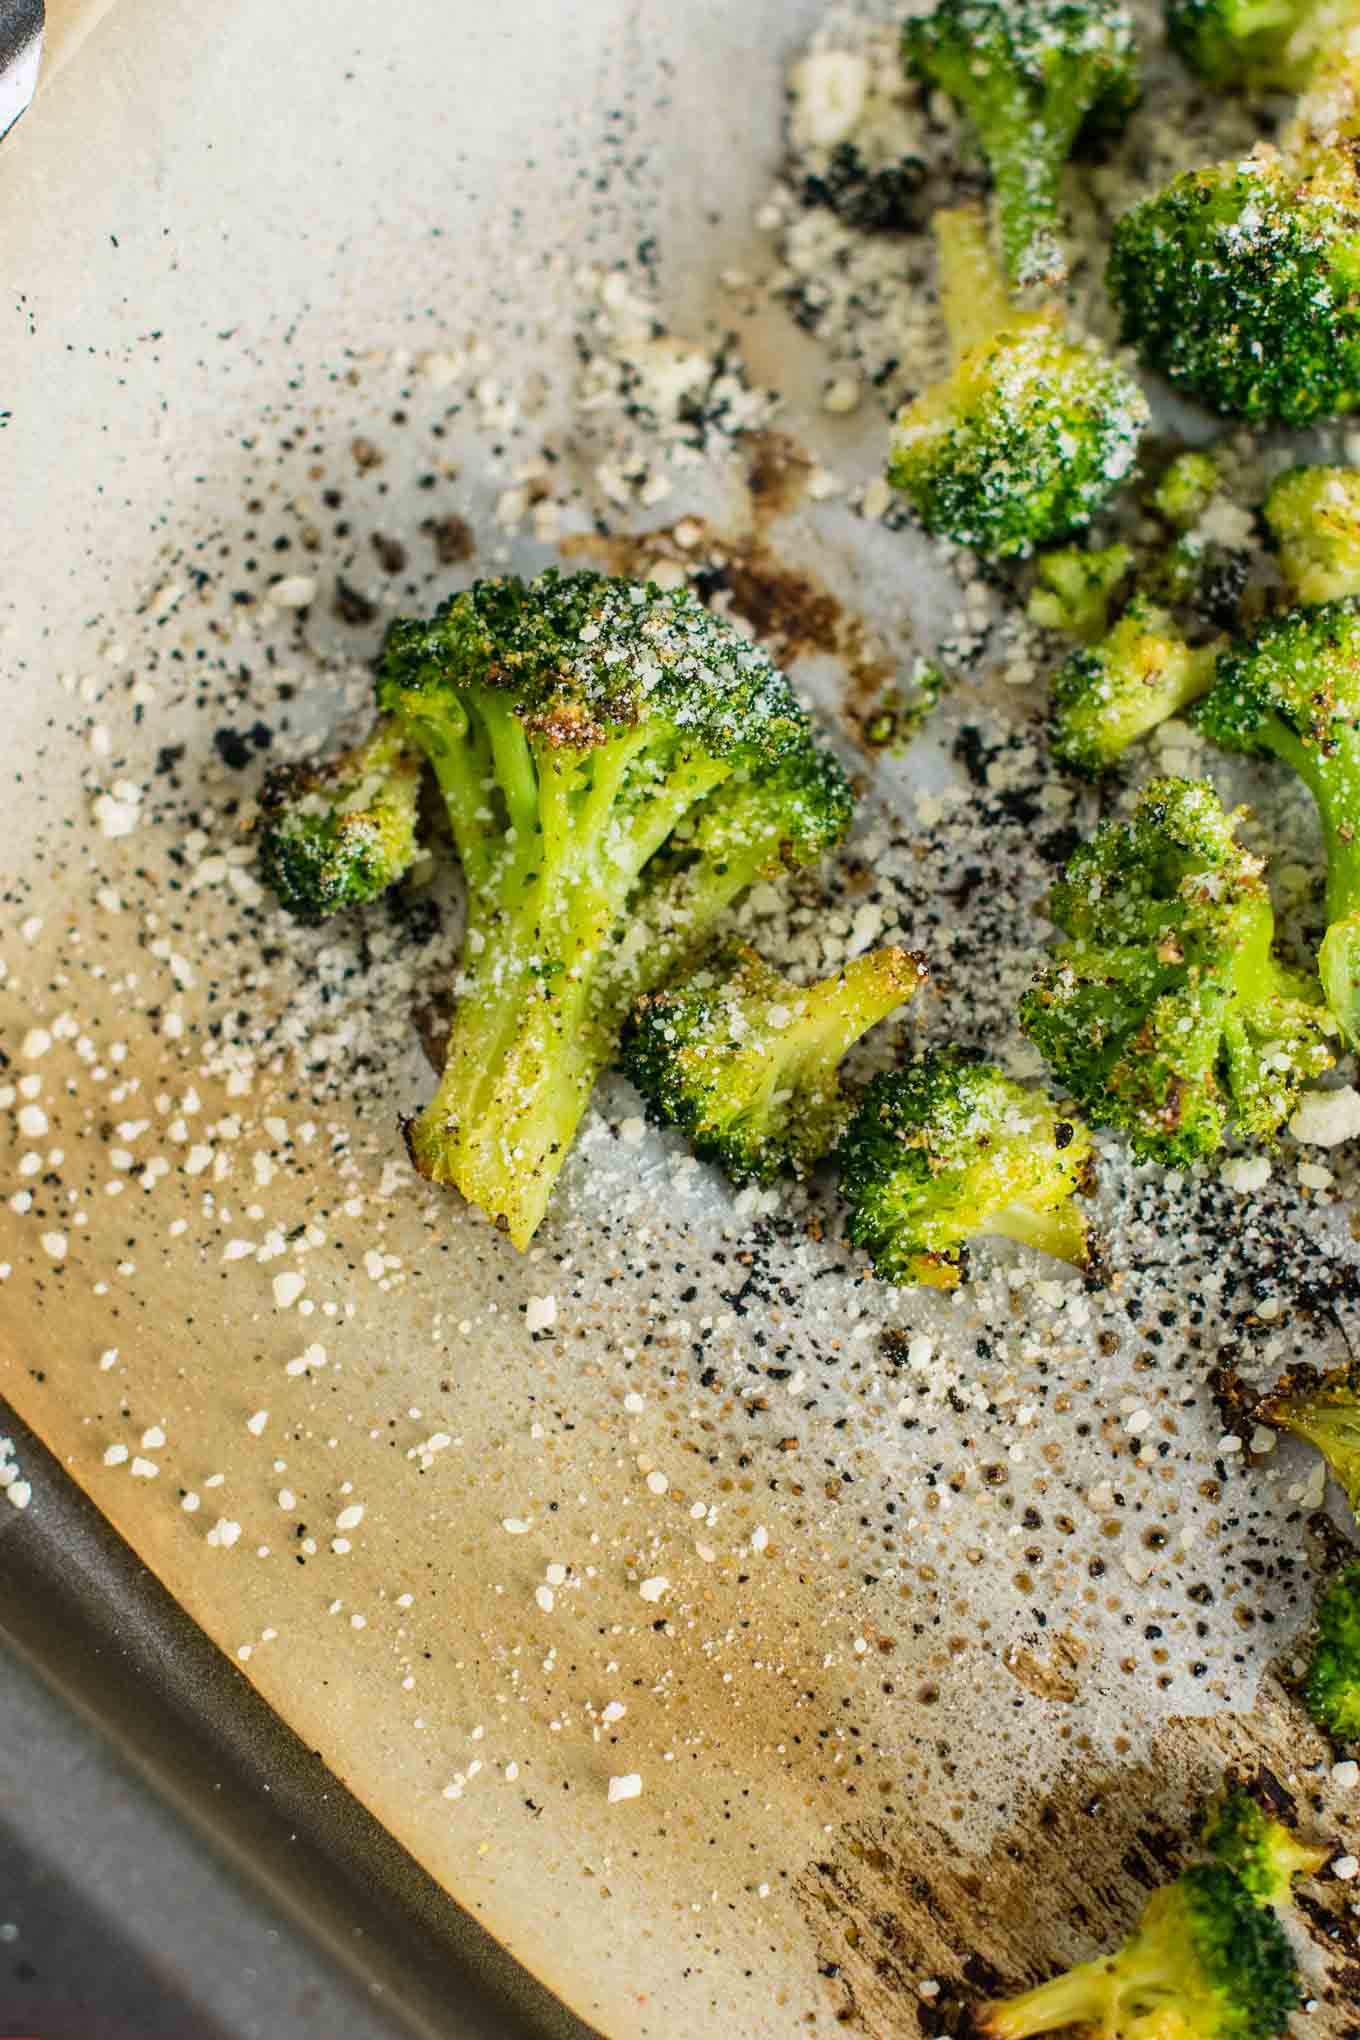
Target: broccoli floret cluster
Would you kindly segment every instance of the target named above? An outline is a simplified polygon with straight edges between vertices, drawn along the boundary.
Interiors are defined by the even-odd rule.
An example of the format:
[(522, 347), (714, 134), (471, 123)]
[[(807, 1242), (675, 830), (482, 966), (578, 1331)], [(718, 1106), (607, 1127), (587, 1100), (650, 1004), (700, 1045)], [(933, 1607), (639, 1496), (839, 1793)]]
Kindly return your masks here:
[(363, 742), (334, 760), (278, 767), (267, 776), (259, 796), (259, 853), (262, 876), (289, 912), (304, 922), (317, 923), (343, 908), (367, 902), (384, 892), (408, 871), (418, 855), (418, 821), (423, 760), (396, 722), (382, 718)]
[(806, 988), (792, 983), (766, 964), (750, 946), (736, 945), (674, 985), (638, 1000), (624, 1035), (621, 1061), (657, 1118), (686, 1132), (697, 1154), (719, 1164), (734, 1182), (768, 1181), (782, 1172), (805, 1175), (834, 1145), (852, 1105), (839, 1082), (839, 1065), (858, 1038), (910, 999), (927, 974), (923, 959), (897, 947), (857, 958), (834, 976)]
[(1334, 1742), (1344, 1745), (1360, 1742), (1360, 1557), (1340, 1567), (1320, 1588), (1314, 1602), (1313, 1632), (1307, 1664), (1300, 1690), (1302, 1699), (1314, 1721)]
[(907, 496), (925, 528), (990, 556), (1021, 556), (1083, 527), (1131, 471), (1149, 412), (1141, 390), (1095, 342), (1067, 329), (1055, 307), (1024, 310), (1011, 303), (992, 263), (983, 216), (973, 207), (937, 213), (934, 226), (940, 252), (942, 305), (955, 359), (951, 375), (906, 406), (898, 417), (887, 471), (890, 482)]
[(930, 14), (908, 20), (902, 34), (907, 69), (946, 93), (973, 122), (993, 176), (1007, 271), (1016, 285), (1061, 281), (1066, 269), (1059, 232), (1062, 170), (1081, 131), (1095, 128), (1107, 131), (1120, 127), (1139, 96), (1137, 49), (1130, 12), (1121, 0), (942, 0)]
[(1332, 1012), (1350, 1041), (1360, 1040), (1360, 603), (1333, 602), (1291, 611), (1264, 622), (1246, 644), (1220, 658), (1214, 686), (1196, 711), (1204, 731), (1225, 749), (1277, 756), (1297, 772), (1317, 802), (1327, 851), (1326, 932), (1319, 953), (1319, 973)]
[(1212, 84), (1284, 91), (1297, 90), (1307, 81), (1315, 62), (1318, 36), (1342, 10), (1325, 0), (1166, 0), (1165, 11), (1168, 39), (1188, 66)]
[(974, 2026), (991, 2040), (1017, 2040), (1072, 2024), (1108, 2040), (1267, 2040), (1283, 2032), (1300, 1995), (1296, 1959), (1278, 1913), (1291, 1902), (1294, 1876), (1319, 1872), (1331, 1851), (1305, 1844), (1240, 1784), (1223, 1792), (1209, 1810), (1199, 1839), (1210, 1860), (1191, 1864), (1175, 1881), (1152, 1895), (1131, 1938), (1111, 1956), (1080, 1964), (1057, 1978), (1013, 1998), (984, 2005), (974, 2015)]
[(1009, 1999), (984, 2005), (974, 2014), (977, 2029), (991, 2040), (1017, 2040), (1065, 2026), (1079, 2026), (1108, 2040), (1264, 2040), (1283, 2032), (1299, 1998), (1297, 1964), (1283, 1926), (1272, 1907), (1258, 1905), (1239, 1877), (1222, 1862), (1193, 1863), (1175, 1882), (1153, 1893), (1131, 1938), (1113, 1955), (1082, 1963), (1053, 1980)]
[(1124, 1131), (1137, 1155), (1181, 1167), (1216, 1151), (1234, 1119), (1242, 1135), (1269, 1142), (1287, 1118), (1303, 1084), (1331, 1066), (1327, 1018), (1316, 983), (1282, 966), (1273, 953), (1274, 919), (1260, 861), (1235, 840), (1240, 813), (1226, 813), (1209, 783), (1163, 778), (1145, 788), (1128, 823), (1109, 822), (1075, 852), (1049, 900), (1048, 913), (1064, 937), (1021, 1000), (1020, 1022), (1063, 1084), (1094, 1122)]
[(1084, 1126), (1041, 1093), (1019, 1085), (992, 1066), (958, 1051), (940, 1051), (871, 1081), (838, 1149), (841, 1192), (849, 1208), (849, 1239), (867, 1251), (876, 1273), (891, 1282), (953, 1288), (962, 1280), (970, 1240), (989, 1235), (1017, 1240), (1080, 1267), (1087, 1265), (1093, 1251), (1089, 1228), (1073, 1198), (1090, 1183), (1093, 1145)]
[(1263, 506), (1264, 518), (1278, 548), (1281, 570), (1297, 602), (1308, 605), (1360, 596), (1360, 470), (1321, 466), (1299, 466), (1289, 470), (1274, 483)]
[(1350, 145), (1339, 139), (1259, 152), (1247, 159), (1189, 171), (1127, 213), (1114, 228), (1107, 282), (1121, 318), (1121, 339), (1136, 344), (1144, 360), (1180, 390), (1225, 415), (1297, 426), (1352, 409), (1360, 399), (1360, 228), (1354, 200), (1354, 175)]
[(1251, 1792), (1238, 1785), (1222, 1793), (1208, 1810), (1200, 1838), (1209, 1855), (1235, 1873), (1257, 1905), (1283, 1908), (1291, 1902), (1293, 1879), (1299, 1875), (1315, 1875), (1326, 1865), (1331, 1851), (1324, 1847), (1304, 1843)]
[(1078, 546), (1063, 547), (1041, 555), (1035, 563), (1035, 585), (1028, 599), (1027, 614), (1034, 624), (1090, 644), (1109, 631), (1114, 600), (1134, 564), (1135, 554), (1130, 546), (1118, 542), (1106, 548), (1091, 550)]
[[(423, 757), (442, 792), (467, 891), (467, 934), (445, 1067), (435, 1098), (405, 1131), (420, 1173), (457, 1187), (523, 1247), (538, 1226), (596, 1078), (612, 1056), (630, 1004), (710, 941), (719, 917), (754, 880), (815, 859), (844, 835), (853, 802), (843, 772), (818, 744), (788, 683), (767, 656), (689, 595), (589, 573), (484, 581), (450, 600), (428, 621), (400, 621), (389, 634), (377, 681), (383, 765), (343, 763), (344, 798), (321, 819), (346, 845), (355, 831), (347, 817), (409, 798)], [(302, 885), (278, 854), (271, 866), (286, 904), (329, 912), (397, 877), (408, 839), (393, 829), (396, 846), (379, 866), (348, 860), (363, 882)], [(308, 786), (296, 804), (280, 793), (269, 818), (272, 842), (309, 841), (314, 794)]]
[(1136, 597), (1101, 642), (1071, 655), (1053, 679), (1053, 751), (1060, 763), (1079, 774), (1094, 776), (1108, 769), (1140, 737), (1202, 696), (1212, 682), (1217, 653), (1214, 645), (1192, 647), (1179, 632), (1169, 612), (1143, 597)]

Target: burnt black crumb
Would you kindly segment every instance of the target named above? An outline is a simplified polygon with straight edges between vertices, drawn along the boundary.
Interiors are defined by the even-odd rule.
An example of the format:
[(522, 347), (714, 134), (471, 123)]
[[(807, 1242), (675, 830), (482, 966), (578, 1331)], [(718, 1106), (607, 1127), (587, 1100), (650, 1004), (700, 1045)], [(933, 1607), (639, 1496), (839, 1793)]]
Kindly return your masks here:
[(243, 731), (227, 726), (221, 727), (214, 732), (213, 739), (214, 746), (223, 763), (231, 770), (243, 770), (253, 762), (255, 754), (269, 749), (273, 741), (273, 732), (265, 723), (258, 721)]
[(377, 615), (377, 605), (341, 577), (337, 577), (333, 604), (334, 612), (341, 620), (353, 626), (362, 626), (371, 623)]
[(835, 147), (823, 172), (807, 175), (800, 190), (800, 202), (806, 207), (825, 206), (853, 229), (873, 233), (917, 233), (925, 223), (919, 199), (927, 178), (927, 166), (916, 156), (904, 156), (894, 164), (871, 170), (854, 144), (846, 140)]

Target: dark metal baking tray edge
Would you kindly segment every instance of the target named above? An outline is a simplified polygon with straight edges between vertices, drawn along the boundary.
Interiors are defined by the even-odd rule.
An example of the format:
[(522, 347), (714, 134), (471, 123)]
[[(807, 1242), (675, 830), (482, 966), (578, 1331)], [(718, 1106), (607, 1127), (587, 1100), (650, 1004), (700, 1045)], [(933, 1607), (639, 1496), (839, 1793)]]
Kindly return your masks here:
[(442, 1890), (263, 1702), (143, 1565), (35, 1437), (0, 1400), (0, 1435), (11, 1435), (34, 1496), (29, 1509), (0, 1521), (0, 1635), (219, 1850), (417, 2034), (436, 2040), (600, 2040)]

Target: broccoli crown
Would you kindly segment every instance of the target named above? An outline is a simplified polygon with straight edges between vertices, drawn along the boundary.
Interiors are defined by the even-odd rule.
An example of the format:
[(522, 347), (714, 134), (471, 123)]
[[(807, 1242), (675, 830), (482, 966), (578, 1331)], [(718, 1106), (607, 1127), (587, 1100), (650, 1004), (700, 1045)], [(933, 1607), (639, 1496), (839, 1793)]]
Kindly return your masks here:
[(997, 1069), (957, 1051), (941, 1051), (872, 1080), (838, 1147), (841, 1192), (849, 1208), (848, 1232), (853, 1243), (867, 1250), (877, 1275), (894, 1282), (954, 1288), (964, 1273), (968, 1241), (986, 1234), (1015, 1238), (1082, 1267), (1090, 1257), (1086, 1223), (1071, 1201), (1090, 1176), (1093, 1146), (1084, 1127), (1041, 1094), (1017, 1084)]
[(801, 741), (807, 722), (786, 679), (763, 652), (713, 615), (686, 589), (670, 591), (588, 571), (565, 576), (551, 569), (530, 583), (511, 577), (482, 581), (445, 602), (431, 620), (399, 620), (387, 638), (378, 683), (379, 706), (418, 722), (446, 717), (445, 697), (478, 688), (490, 690), (533, 742), (553, 751), (584, 751), (647, 723), (667, 726), (677, 744), (691, 742), (714, 754), (769, 758)]
[(971, 118), (994, 177), (1007, 269), (1017, 284), (1060, 279), (1066, 270), (1058, 236), (1060, 173), (1083, 127), (1119, 127), (1138, 98), (1137, 52), (1130, 11), (1118, 0), (941, 0), (932, 13), (906, 21), (903, 32), (904, 61), (911, 72), (943, 90)]
[(1315, 1601), (1313, 1642), (1301, 1689), (1304, 1702), (1315, 1723), (1336, 1742), (1347, 1743), (1360, 1739), (1360, 1560), (1343, 1566), (1320, 1590)]
[(1225, 415), (1297, 425), (1353, 408), (1360, 399), (1360, 220), (1355, 209), (1350, 149), (1342, 144), (1294, 157), (1271, 153), (1187, 172), (1124, 215), (1115, 225), (1107, 282), (1121, 316), (1121, 339), (1137, 344), (1143, 359), (1183, 391)]
[(1317, 801), (1327, 849), (1327, 930), (1318, 956), (1322, 982), (1331, 1010), (1350, 1040), (1360, 1036), (1360, 729), (1360, 602), (1331, 602), (1269, 618), (1243, 647), (1221, 658), (1214, 685), (1198, 709), (1198, 719), (1210, 737), (1227, 749), (1276, 755), (1294, 768)]
[(1240, 813), (1225, 813), (1209, 783), (1164, 778), (1145, 788), (1128, 823), (1107, 823), (1075, 852), (1049, 901), (1049, 915), (1066, 937), (1021, 999), (1021, 1026), (1094, 1121), (1123, 1130), (1138, 1156), (1183, 1166), (1218, 1149), (1232, 1115), (1243, 1134), (1269, 1141), (1286, 1118), (1303, 1083), (1331, 1066), (1326, 1017), (1315, 983), (1283, 967), (1273, 955), (1273, 915), (1259, 860), (1234, 840)]
[(1304, 82), (1311, 67), (1312, 43), (1306, 32), (1311, 19), (1320, 12), (1319, 0), (1166, 0), (1165, 11), (1168, 39), (1187, 66), (1213, 84), (1248, 85), (1265, 89), (1294, 90)]
[(1027, 604), (1028, 617), (1037, 625), (1091, 643), (1109, 630), (1112, 598), (1135, 562), (1131, 547), (1117, 543), (1103, 549), (1089, 550), (1076, 545), (1043, 553), (1036, 562), (1036, 583)]
[(1164, 470), (1150, 496), (1151, 505), (1161, 517), (1178, 530), (1189, 530), (1198, 522), (1215, 494), (1219, 480), (1219, 465), (1212, 453), (1202, 449), (1189, 449), (1175, 456)]
[(1317, 604), (1360, 595), (1360, 470), (1302, 465), (1288, 471), (1275, 482), (1264, 503), (1264, 517), (1278, 547), (1282, 571), (1296, 599), (1303, 604)]
[(1200, 1839), (1210, 1855), (1235, 1873), (1257, 1905), (1283, 1907), (1291, 1900), (1293, 1878), (1299, 1874), (1314, 1875), (1326, 1864), (1330, 1851), (1304, 1844), (1248, 1791), (1238, 1786), (1224, 1793), (1209, 1809)]
[(843, 772), (818, 745), (786, 679), (759, 650), (687, 595), (587, 573), (564, 577), (550, 571), (535, 581), (482, 581), (444, 605), (430, 621), (402, 621), (391, 630), (378, 676), (378, 701), (427, 756), (444, 796), (468, 891), (468, 933), (445, 1069), (433, 1101), (405, 1130), (415, 1165), (432, 1180), (454, 1184), (523, 1247), (541, 1219), (596, 1077), (612, 1057), (629, 1005), (710, 940), (719, 917), (751, 882), (820, 855), (844, 834), (853, 802)]
[(1193, 1864), (1178, 1880), (1153, 1894), (1131, 1939), (1111, 1957), (1085, 1963), (1017, 1997), (982, 2006), (975, 2015), (975, 2026), (992, 2040), (1026, 2040), (1026, 2036), (1069, 2025), (1098, 2029), (1104, 2040), (1267, 2040), (1283, 2031), (1299, 1997), (1296, 1960), (1275, 1911), (1256, 1904), (1239, 1878), (1226, 1865)]
[(270, 772), (260, 791), (259, 853), (262, 876), (286, 909), (303, 922), (317, 923), (342, 909), (371, 900), (393, 885), (410, 867), (418, 852), (417, 831), (422, 762), (395, 722), (381, 719), (365, 741), (340, 757), (318, 764), (281, 766)]
[(1058, 671), (1053, 680), (1053, 750), (1060, 763), (1076, 772), (1093, 776), (1109, 768), (1132, 743), (1204, 693), (1212, 679), (1217, 654), (1212, 646), (1192, 648), (1179, 633), (1169, 613), (1139, 596), (1099, 644), (1073, 654)]
[(1319, 1450), (1354, 1511), (1360, 1512), (1360, 1363), (1352, 1362), (1319, 1375), (1303, 1364), (1287, 1370), (1258, 1408), (1259, 1420), (1305, 1439)]
[(906, 495), (926, 529), (993, 556), (1020, 556), (1084, 526), (1130, 471), (1149, 413), (1141, 390), (1097, 344), (1066, 329), (1053, 309), (1023, 312), (1010, 304), (992, 269), (982, 217), (970, 208), (936, 214), (944, 309), (957, 357), (951, 374), (905, 407), (898, 417), (887, 469), (888, 480)]
[(857, 959), (833, 977), (805, 989), (786, 980), (746, 945), (734, 945), (673, 987), (646, 996), (636, 1004), (623, 1040), (623, 1064), (659, 1121), (681, 1127), (700, 1156), (717, 1162), (735, 1182), (767, 1181), (785, 1170), (804, 1175), (834, 1144), (851, 1106), (838, 1081), (838, 1067), (855, 1040), (911, 997), (926, 974), (922, 959), (894, 947)]

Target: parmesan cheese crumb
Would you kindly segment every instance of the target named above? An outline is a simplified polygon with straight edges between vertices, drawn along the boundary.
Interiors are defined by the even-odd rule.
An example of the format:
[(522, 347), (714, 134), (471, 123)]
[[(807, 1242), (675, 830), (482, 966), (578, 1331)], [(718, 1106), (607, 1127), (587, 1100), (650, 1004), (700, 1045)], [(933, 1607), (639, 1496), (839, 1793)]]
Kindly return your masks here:
[(621, 1801), (638, 1798), (643, 1790), (641, 1774), (631, 1773), (619, 1776), (612, 1776), (608, 1783), (608, 1803), (612, 1805)]

